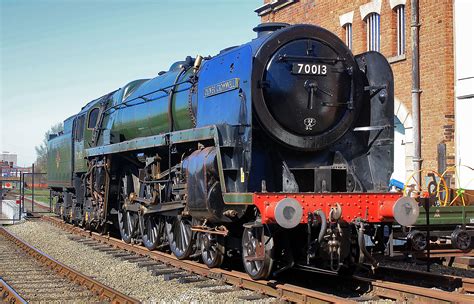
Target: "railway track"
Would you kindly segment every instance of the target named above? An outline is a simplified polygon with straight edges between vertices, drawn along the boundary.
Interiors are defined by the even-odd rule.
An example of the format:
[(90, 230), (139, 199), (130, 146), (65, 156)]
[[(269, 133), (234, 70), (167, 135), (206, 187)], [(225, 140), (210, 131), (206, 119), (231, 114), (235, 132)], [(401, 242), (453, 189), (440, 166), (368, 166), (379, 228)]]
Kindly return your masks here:
[(138, 303), (137, 300), (112, 289), (76, 271), (71, 268), (56, 261), (47, 255), (21, 240), (11, 233), (0, 227), (0, 280), (1, 285), (0, 302), (13, 303), (47, 303), (51, 302), (66, 303), (86, 302)]
[(457, 291), (461, 293), (469, 293), (474, 294), (474, 278), (470, 278), (453, 275), (441, 275), (436, 273), (414, 270), (401, 269), (388, 266), (380, 266), (376, 271), (375, 276), (377, 279), (390, 280), (390, 278), (396, 278), (397, 282), (410, 282), (414, 284), (429, 288), (440, 288), (449, 291)]
[[(65, 223), (58, 218), (44, 216), (42, 219), (76, 236), (78, 241), (98, 249), (107, 251), (120, 250), (127, 253), (117, 254), (117, 256), (127, 256), (146, 266), (148, 262), (150, 267), (155, 267), (158, 272), (167, 275), (170, 280), (175, 278), (186, 280), (190, 273), (206, 278), (211, 278), (242, 288), (252, 290), (258, 293), (278, 298), (282, 300), (299, 303), (353, 303), (359, 300), (366, 300), (389, 299), (399, 302), (416, 303), (448, 302), (453, 303), (474, 303), (474, 296), (464, 294), (461, 292), (473, 292), (474, 280), (471, 279), (431, 274), (430, 282), (440, 282), (441, 277), (446, 282), (456, 283), (451, 285), (451, 289), (457, 288), (457, 292), (453, 292), (435, 289), (432, 287), (445, 287), (441, 285), (428, 287), (416, 286), (391, 281), (365, 277), (355, 277), (342, 279), (354, 284), (364, 284), (369, 286), (368, 293), (359, 298), (345, 298), (281, 282), (263, 280), (255, 281), (249, 278), (247, 274), (232, 270), (216, 269), (210, 269), (204, 265), (190, 260), (179, 260), (169, 254), (157, 251), (149, 251), (141, 246), (125, 243), (118, 239), (81, 229)], [(160, 266), (154, 266), (152, 261), (159, 262)], [(184, 271), (185, 273), (170, 269), (170, 267)], [(420, 273), (412, 273), (412, 275), (420, 275)], [(404, 276), (409, 276), (406, 272)]]

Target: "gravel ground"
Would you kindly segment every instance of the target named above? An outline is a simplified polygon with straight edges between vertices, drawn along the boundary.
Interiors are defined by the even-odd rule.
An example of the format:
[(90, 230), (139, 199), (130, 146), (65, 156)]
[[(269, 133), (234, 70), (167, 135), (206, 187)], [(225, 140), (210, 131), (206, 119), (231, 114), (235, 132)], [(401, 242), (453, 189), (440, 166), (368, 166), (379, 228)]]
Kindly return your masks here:
[[(140, 268), (136, 264), (120, 260), (104, 253), (93, 249), (88, 246), (69, 239), (67, 233), (47, 223), (27, 221), (7, 228), (11, 232), (42, 251), (47, 253), (55, 259), (123, 293), (147, 303), (194, 303), (202, 302), (223, 303), (242, 303), (247, 302), (237, 298), (238, 296), (251, 295), (252, 291), (241, 290), (218, 294), (209, 292), (210, 288), (198, 288), (194, 286), (204, 282), (196, 283), (180, 284), (176, 280), (164, 281), (162, 276), (154, 276), (144, 268)], [(276, 301), (270, 297), (262, 300), (252, 301), (261, 303)], [(232, 287), (227, 287), (220, 286), (220, 289)]]

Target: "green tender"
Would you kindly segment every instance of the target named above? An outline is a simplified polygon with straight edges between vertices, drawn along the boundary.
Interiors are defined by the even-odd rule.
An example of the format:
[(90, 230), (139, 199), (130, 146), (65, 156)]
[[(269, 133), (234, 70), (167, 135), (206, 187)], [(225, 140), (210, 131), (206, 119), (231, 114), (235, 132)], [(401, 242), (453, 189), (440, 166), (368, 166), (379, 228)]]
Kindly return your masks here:
[(72, 138), (72, 122), (74, 117), (70, 117), (64, 123), (64, 133), (48, 141), (47, 166), (47, 177), (49, 186), (58, 188), (67, 187), (72, 187)]

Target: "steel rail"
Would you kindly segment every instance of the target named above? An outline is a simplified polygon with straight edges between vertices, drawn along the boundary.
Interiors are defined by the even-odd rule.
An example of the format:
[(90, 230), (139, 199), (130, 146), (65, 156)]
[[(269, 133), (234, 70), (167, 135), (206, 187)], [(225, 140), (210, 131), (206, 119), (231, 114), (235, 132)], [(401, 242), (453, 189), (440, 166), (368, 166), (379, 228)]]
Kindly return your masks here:
[[(471, 257), (474, 256), (474, 250), (464, 251), (457, 249), (434, 249), (430, 250), (430, 258), (434, 258), (455, 257), (462, 257), (467, 256)], [(424, 251), (423, 252), (419, 252), (415, 253), (415, 256), (419, 258), (423, 257), (427, 257), (427, 253), (428, 252)]]
[(10, 285), (1, 278), (0, 279), (0, 302), (3, 303), (17, 304), (22, 303), (20, 304), (25, 304), (28, 302), (22, 298)]
[(386, 273), (397, 278), (405, 281), (410, 280), (416, 280), (424, 282), (425, 286), (430, 285), (429, 287), (445, 288), (450, 289), (458, 289), (462, 293), (474, 293), (474, 278), (470, 278), (444, 274), (439, 274), (431, 272), (427, 272), (418, 270), (406, 269), (402, 269), (389, 266), (379, 266), (376, 271), (376, 274), (382, 274), (383, 278), (387, 277)]
[(374, 280), (363, 278), (358, 278), (369, 283), (370, 283), (373, 289), (373, 293), (383, 298), (389, 298), (398, 301), (402, 301), (405, 303), (436, 303), (440, 302), (449, 303), (474, 303), (474, 297), (469, 295), (421, 287), (398, 283)]
[(150, 251), (144, 247), (126, 243), (120, 240), (93, 232), (83, 230), (83, 229), (65, 223), (58, 218), (43, 216), (42, 219), (60, 228), (77, 235), (90, 238), (99, 242), (107, 244), (116, 248), (124, 250), (153, 259), (172, 266), (173, 267), (182, 269), (207, 278), (219, 280), (237, 287), (250, 290), (287, 301), (298, 303), (355, 303), (354, 301), (328, 294), (289, 284), (284, 284), (270, 280), (260, 280), (256, 281), (250, 278), (247, 274), (232, 270), (227, 270), (216, 268), (211, 269), (200, 263), (188, 260), (179, 260), (175, 257), (167, 253), (156, 251)]
[(57, 261), (51, 257), (22, 240), (4, 228), (0, 226), (0, 234), (2, 235), (39, 262), (48, 267), (60, 275), (68, 279), (74, 283), (81, 285), (94, 292), (102, 299), (112, 303), (122, 303), (126, 304), (139, 303), (137, 299), (128, 296), (101, 283), (75, 270), (68, 266)]

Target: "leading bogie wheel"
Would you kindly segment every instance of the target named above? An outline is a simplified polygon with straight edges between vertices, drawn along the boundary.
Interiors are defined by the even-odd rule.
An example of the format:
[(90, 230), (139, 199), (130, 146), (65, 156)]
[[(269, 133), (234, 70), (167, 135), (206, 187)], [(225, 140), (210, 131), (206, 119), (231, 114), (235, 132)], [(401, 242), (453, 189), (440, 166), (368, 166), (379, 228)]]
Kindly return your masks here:
[(225, 249), (223, 239), (222, 237), (214, 234), (207, 233), (203, 233), (200, 235), (201, 249), (201, 256), (203, 261), (209, 268), (213, 268), (220, 267), (224, 259)]
[(263, 226), (244, 228), (242, 240), (242, 257), (245, 270), (250, 277), (255, 280), (266, 279), (270, 276), (273, 266), (274, 261), (273, 258), (273, 249), (274, 245), (273, 238), (269, 235), (269, 231)]

